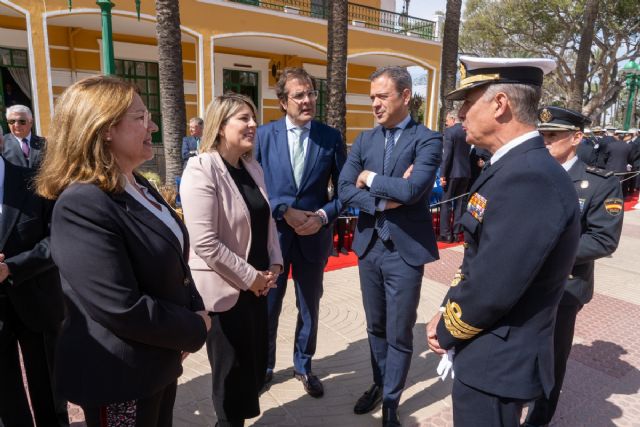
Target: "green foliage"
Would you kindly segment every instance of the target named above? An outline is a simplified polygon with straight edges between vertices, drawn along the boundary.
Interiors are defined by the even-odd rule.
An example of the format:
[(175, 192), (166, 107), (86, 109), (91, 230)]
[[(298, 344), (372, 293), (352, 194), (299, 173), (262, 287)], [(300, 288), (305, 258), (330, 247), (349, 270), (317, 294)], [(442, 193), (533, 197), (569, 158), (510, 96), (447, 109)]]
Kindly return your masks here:
[[(545, 86), (547, 97), (554, 100), (568, 99), (571, 87), (584, 16), (586, 0), (467, 0), (465, 14), (460, 37), (460, 50), (465, 53), (483, 56), (526, 57), (541, 56), (555, 59), (559, 65), (551, 79), (546, 79)], [(586, 85), (585, 111), (588, 115), (616, 97), (621, 87), (617, 71), (619, 62), (640, 56), (640, 17), (638, 0), (601, 0), (598, 18), (595, 24), (595, 33)], [(597, 92), (592, 90), (597, 85)]]
[(424, 119), (425, 109), (425, 105), (424, 98), (421, 94), (414, 93), (411, 98), (409, 106), (411, 116), (413, 120), (419, 123), (423, 123)]
[(159, 174), (155, 172), (151, 171), (140, 171), (139, 174), (145, 178), (157, 189), (159, 189), (162, 185), (162, 180)]

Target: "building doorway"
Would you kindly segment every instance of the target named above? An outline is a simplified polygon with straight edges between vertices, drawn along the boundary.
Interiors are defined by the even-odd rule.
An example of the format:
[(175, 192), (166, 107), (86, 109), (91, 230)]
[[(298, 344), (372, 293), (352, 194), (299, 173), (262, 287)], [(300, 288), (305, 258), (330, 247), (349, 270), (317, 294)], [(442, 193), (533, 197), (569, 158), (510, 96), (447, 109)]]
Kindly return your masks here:
[(27, 50), (0, 47), (0, 125), (3, 134), (10, 132), (6, 120), (6, 111), (7, 107), (18, 104), (28, 106), (33, 112), (32, 101), (31, 85), (28, 64), (28, 57)]

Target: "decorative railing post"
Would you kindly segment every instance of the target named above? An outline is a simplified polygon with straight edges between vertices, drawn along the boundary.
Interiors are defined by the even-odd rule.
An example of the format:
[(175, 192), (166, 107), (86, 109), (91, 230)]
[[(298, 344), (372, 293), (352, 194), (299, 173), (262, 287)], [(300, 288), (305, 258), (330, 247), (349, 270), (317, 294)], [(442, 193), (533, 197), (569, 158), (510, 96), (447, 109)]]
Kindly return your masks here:
[(631, 122), (633, 117), (636, 95), (640, 85), (640, 64), (632, 60), (623, 67), (622, 73), (626, 75), (626, 81), (629, 92), (625, 117), (624, 126), (624, 130), (628, 130), (631, 126)]
[(101, 11), (102, 27), (102, 55), (104, 67), (104, 73), (107, 75), (115, 75), (115, 65), (112, 32), (111, 10), (114, 5), (110, 0), (96, 0), (96, 4), (100, 7)]

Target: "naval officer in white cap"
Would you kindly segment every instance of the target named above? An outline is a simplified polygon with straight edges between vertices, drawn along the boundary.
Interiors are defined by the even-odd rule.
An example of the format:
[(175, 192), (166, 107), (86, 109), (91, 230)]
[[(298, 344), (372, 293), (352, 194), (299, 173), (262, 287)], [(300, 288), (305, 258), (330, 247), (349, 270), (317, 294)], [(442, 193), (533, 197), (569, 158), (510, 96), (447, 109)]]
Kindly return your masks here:
[(471, 188), (468, 206), (460, 221), (465, 235), (465, 251), (462, 265), (442, 303), (442, 311), (434, 316), (427, 328), (428, 345), (434, 352), (453, 357), (454, 380), (452, 393), (454, 426), (519, 426), (523, 405), (539, 396), (548, 395), (553, 387), (553, 328), (558, 304), (575, 257), (580, 232), (577, 196), (569, 175), (550, 154), (536, 128), (538, 106), (544, 74), (555, 68), (555, 62), (547, 59), (477, 58), (461, 56), (461, 86), (448, 95), (448, 99), (465, 100), (458, 114), (467, 133), (467, 143), (488, 150), (492, 155), (485, 168)]

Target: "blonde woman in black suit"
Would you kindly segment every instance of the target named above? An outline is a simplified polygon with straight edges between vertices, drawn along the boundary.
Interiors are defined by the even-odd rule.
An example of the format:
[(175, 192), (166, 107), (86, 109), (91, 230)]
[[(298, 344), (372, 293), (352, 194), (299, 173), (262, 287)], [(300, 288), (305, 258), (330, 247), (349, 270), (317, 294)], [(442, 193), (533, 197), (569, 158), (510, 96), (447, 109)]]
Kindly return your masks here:
[(178, 376), (182, 373), (181, 361), (186, 353), (197, 351), (204, 343), (210, 322), (194, 284), (187, 264), (189, 241), (186, 229), (176, 214), (146, 180), (133, 171), (153, 155), (150, 135), (159, 129), (149, 118), (149, 114), (134, 86), (111, 77), (101, 76), (84, 79), (69, 87), (58, 100), (46, 155), (37, 182), (37, 190), (42, 196), (57, 200), (53, 214), (51, 238), (52, 257), (59, 268), (68, 311), (60, 336), (55, 379), (62, 396), (84, 408), (88, 426), (170, 426)]

